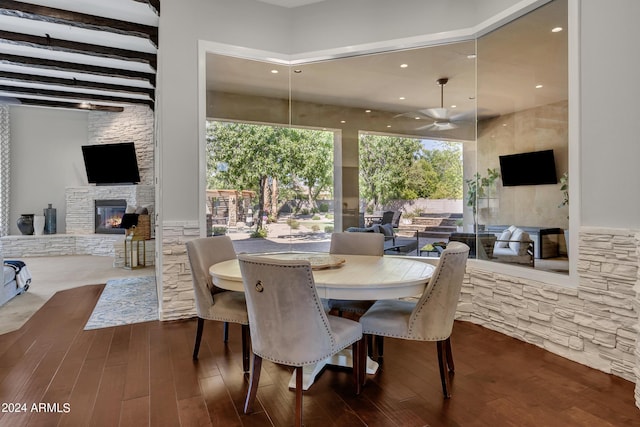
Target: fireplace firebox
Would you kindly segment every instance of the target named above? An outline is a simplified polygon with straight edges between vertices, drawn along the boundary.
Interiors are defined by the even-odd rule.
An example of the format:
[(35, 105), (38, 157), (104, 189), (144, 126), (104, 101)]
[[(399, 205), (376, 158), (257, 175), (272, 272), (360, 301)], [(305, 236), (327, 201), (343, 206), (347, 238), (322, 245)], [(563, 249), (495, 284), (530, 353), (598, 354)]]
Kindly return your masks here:
[(95, 200), (95, 234), (125, 234), (125, 229), (119, 227), (126, 210), (127, 204), (126, 200), (122, 199), (116, 199), (114, 200)]

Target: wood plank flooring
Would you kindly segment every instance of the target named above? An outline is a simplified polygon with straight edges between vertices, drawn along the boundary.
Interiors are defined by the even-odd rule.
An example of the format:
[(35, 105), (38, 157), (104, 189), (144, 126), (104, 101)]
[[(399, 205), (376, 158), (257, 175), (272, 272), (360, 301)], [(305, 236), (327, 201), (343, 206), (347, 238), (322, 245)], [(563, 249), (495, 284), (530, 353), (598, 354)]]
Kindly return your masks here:
[[(199, 361), (191, 361), (196, 320), (145, 323), (87, 331), (82, 330), (104, 286), (95, 285), (59, 292), (19, 330), (0, 336), (0, 426), (288, 426), (293, 424), (294, 393), (287, 388), (291, 370), (264, 361), (255, 412), (248, 415), (241, 413), (248, 383), (243, 374), (239, 327), (231, 324), (229, 344), (223, 345), (221, 323), (206, 322)], [(456, 372), (452, 380), (452, 398), (444, 401), (441, 390), (434, 344), (385, 339), (385, 360), (376, 376), (370, 375), (361, 395), (356, 395), (349, 370), (327, 368), (304, 395), (304, 424), (310, 426), (640, 426), (640, 411), (634, 404), (634, 385), (628, 381), (579, 365), (535, 347), (469, 323), (456, 321), (452, 341)]]

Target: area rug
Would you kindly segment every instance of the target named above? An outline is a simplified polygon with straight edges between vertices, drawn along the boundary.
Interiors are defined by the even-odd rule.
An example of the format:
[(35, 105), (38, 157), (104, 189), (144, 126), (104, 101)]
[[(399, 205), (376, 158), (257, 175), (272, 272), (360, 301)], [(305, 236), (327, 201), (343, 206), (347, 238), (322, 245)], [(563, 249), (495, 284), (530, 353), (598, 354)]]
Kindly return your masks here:
[(158, 305), (155, 276), (142, 276), (108, 280), (95, 308), (84, 329), (88, 330), (158, 320)]

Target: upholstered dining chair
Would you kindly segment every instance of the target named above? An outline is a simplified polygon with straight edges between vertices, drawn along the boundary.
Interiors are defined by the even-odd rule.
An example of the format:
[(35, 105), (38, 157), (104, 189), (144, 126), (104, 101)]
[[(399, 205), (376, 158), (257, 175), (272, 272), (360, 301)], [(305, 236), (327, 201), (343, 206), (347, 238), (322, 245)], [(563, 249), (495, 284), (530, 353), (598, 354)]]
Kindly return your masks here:
[(466, 266), (469, 248), (466, 244), (458, 242), (450, 242), (442, 253), (433, 275), (420, 298), (416, 301), (398, 300), (379, 300), (359, 319), (365, 335), (371, 335), (421, 341), (436, 341), (438, 360), (443, 393), (446, 399), (451, 396), (449, 374), (454, 372), (454, 365), (450, 339)]
[[(384, 256), (384, 234), (375, 232), (344, 232), (342, 233), (333, 233), (331, 236), (330, 248), (329, 252), (332, 254)], [(330, 310), (336, 310), (341, 317), (345, 312), (359, 316), (363, 314), (372, 306), (375, 301), (367, 300), (345, 300), (329, 299), (327, 305)], [(378, 358), (382, 356), (383, 348), (382, 338), (376, 340), (377, 354)], [(374, 351), (373, 341), (370, 338), (368, 348), (369, 356), (373, 357)]]
[(249, 372), (249, 338), (248, 317), (244, 292), (230, 291), (218, 288), (213, 283), (208, 269), (212, 265), (224, 261), (237, 258), (231, 239), (227, 235), (193, 239), (186, 243), (187, 253), (190, 264), (195, 297), (198, 320), (193, 356), (194, 361), (198, 356), (205, 320), (223, 321), (223, 339), (226, 344), (228, 337), (229, 322), (240, 324), (242, 329), (242, 342), (243, 368), (244, 372)]
[(316, 290), (310, 263), (305, 260), (277, 260), (243, 254), (238, 255), (248, 309), (253, 357), (249, 388), (244, 409), (244, 413), (250, 413), (256, 396), (263, 358), (275, 363), (295, 367), (296, 377), (296, 396), (295, 419), (296, 425), (302, 425), (302, 392), (303, 366), (318, 363), (349, 346), (353, 346), (353, 368), (357, 392), (359, 395), (362, 382), (360, 364), (364, 362), (361, 324), (355, 321), (326, 314)]

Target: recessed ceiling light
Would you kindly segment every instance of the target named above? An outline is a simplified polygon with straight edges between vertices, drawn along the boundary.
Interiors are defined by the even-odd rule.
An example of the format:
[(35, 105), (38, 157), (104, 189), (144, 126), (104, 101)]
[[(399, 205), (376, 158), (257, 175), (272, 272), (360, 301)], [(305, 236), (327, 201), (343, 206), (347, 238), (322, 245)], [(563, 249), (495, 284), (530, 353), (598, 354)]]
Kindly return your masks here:
[(294, 73), (302, 73), (302, 70), (298, 69), (296, 69), (295, 68)]
[(543, 85), (541, 84), (539, 84), (534, 87), (537, 89), (539, 89), (543, 87)]
[(408, 64), (401, 64), (400, 67), (403, 68), (407, 68), (408, 66)]
[(391, 125), (388, 125), (385, 127), (390, 128), (391, 128)]
[(372, 110), (369, 109), (365, 110), (365, 113), (371, 113), (371, 111)]
[(407, 99), (403, 96), (399, 97), (400, 100), (404, 100)]
[(457, 105), (451, 105), (450, 108), (457, 108)]
[(466, 56), (468, 57), (466, 58), (470, 59), (474, 59), (478, 56), (475, 54), (470, 54)]
[(341, 121), (339, 122), (343, 124), (347, 122), (345, 120), (341, 120)]
[(420, 120), (420, 117), (415, 117), (416, 120)]
[(272, 68), (271, 73), (275, 74), (279, 73), (279, 71), (275, 69), (273, 69)]
[(554, 34), (555, 33), (563, 31), (563, 28), (562, 27), (556, 27), (551, 30)]

